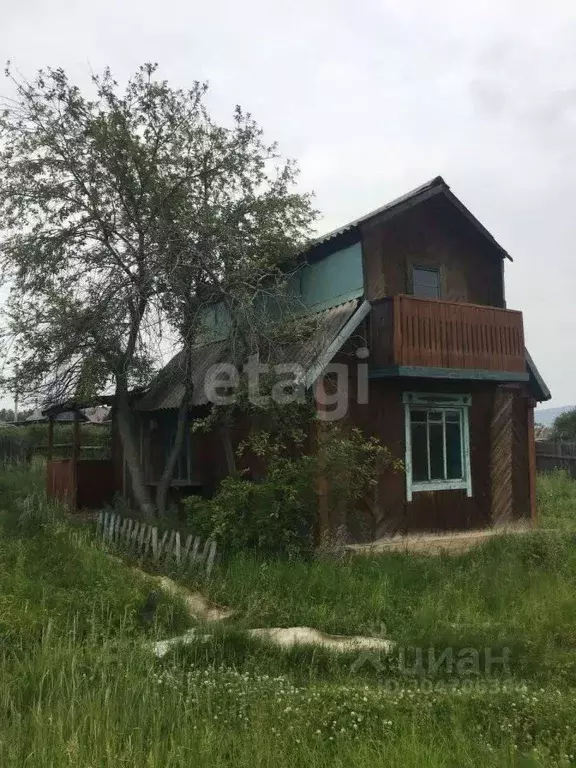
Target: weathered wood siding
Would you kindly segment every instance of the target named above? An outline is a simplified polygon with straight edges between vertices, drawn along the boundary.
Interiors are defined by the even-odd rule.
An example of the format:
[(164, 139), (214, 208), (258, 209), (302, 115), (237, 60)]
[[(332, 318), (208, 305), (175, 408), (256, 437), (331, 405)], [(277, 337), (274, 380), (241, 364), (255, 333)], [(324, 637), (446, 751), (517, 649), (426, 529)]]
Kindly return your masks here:
[(526, 374), (526, 366), (522, 312), (441, 300), (429, 300), (401, 294), (374, 302), (370, 316), (370, 340), (371, 358), (375, 366), (400, 365), (398, 366), (449, 368)]
[(100, 460), (79, 460), (76, 465), (77, 493), (76, 501), (78, 509), (90, 508), (96, 509), (112, 502), (117, 488), (116, 484), (115, 469), (113, 461), (104, 459)]
[(467, 302), (498, 307), (505, 307), (502, 265), (502, 260), (492, 245), (482, 236), (443, 197), (437, 196), (388, 221), (373, 220), (361, 226), (364, 261), (365, 295), (369, 300), (397, 294), (412, 293), (412, 266), (428, 266), (440, 269), (442, 298), (450, 301)]
[(501, 413), (503, 431), (508, 435), (504, 448), (496, 446), (496, 464), (502, 463), (502, 496), (506, 502), (506, 519), (494, 519), (502, 513), (493, 508), (494, 485), (492, 456), (494, 448), (494, 413), (498, 406), (497, 384), (490, 382), (470, 382), (394, 379), (377, 379), (370, 382), (370, 405), (351, 404), (350, 423), (360, 426), (366, 434), (378, 436), (396, 458), (405, 459), (405, 419), (402, 399), (404, 391), (467, 393), (472, 394), (472, 404), (469, 410), (471, 454), (472, 497), (467, 497), (465, 490), (416, 492), (411, 503), (406, 500), (406, 481), (404, 473), (386, 473), (382, 476), (378, 493), (378, 507), (377, 511), (359, 510), (351, 514), (349, 527), (356, 537), (368, 539), (394, 533), (456, 529), (461, 530), (479, 528), (498, 522), (507, 522), (520, 518), (530, 519), (528, 463), (527, 416), (528, 400), (519, 388), (510, 391), (510, 406)]
[(66, 459), (62, 460), (48, 460), (47, 465), (47, 495), (58, 500), (67, 506), (72, 511), (89, 508), (98, 508), (113, 501), (114, 494), (118, 489), (115, 480), (115, 467), (112, 460), (85, 460)]

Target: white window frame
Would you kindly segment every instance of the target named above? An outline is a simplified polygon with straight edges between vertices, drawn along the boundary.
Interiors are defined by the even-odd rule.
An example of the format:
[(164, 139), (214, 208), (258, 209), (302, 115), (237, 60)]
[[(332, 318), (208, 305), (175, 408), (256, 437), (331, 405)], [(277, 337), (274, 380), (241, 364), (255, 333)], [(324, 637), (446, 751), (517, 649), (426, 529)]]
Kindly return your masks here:
[[(414, 493), (421, 491), (466, 490), (468, 498), (472, 496), (472, 483), (470, 453), (469, 409), (472, 401), (470, 394), (463, 395), (428, 393), (415, 393), (409, 392), (402, 395), (405, 408), (405, 441), (406, 445), (405, 458), (406, 488), (407, 501), (411, 501)], [(460, 411), (461, 425), (463, 478), (454, 480), (413, 481), (412, 466), (412, 446), (411, 409), (418, 410), (455, 410)]]

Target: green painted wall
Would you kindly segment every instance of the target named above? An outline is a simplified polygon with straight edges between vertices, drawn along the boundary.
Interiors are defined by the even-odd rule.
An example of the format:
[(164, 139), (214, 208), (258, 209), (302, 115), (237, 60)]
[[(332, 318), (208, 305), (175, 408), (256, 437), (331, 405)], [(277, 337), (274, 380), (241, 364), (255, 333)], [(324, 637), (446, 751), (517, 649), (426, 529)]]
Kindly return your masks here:
[[(303, 266), (293, 277), (290, 282), (290, 289), (298, 301), (313, 312), (332, 307), (363, 295), (363, 273), (361, 244), (357, 243), (327, 256), (314, 264)], [(205, 330), (201, 337), (207, 342), (226, 338), (229, 326), (229, 319), (223, 305), (219, 304), (204, 309), (202, 320)]]
[(311, 265), (304, 267), (300, 273), (300, 293), (305, 306), (315, 310), (331, 307), (353, 298), (359, 298), (363, 293), (362, 244), (358, 243), (338, 251)]

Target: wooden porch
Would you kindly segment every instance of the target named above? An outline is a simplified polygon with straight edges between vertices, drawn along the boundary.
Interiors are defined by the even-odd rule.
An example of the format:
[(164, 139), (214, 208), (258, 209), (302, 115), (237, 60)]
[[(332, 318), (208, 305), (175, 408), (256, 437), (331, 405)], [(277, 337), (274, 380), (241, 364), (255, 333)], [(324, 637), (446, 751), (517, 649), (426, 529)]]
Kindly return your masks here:
[(398, 375), (423, 368), (443, 371), (447, 369), (493, 373), (495, 378), (502, 372), (517, 380), (527, 379), (522, 312), (517, 311), (465, 303), (416, 298), (408, 295), (397, 295), (374, 302), (371, 313), (370, 338), (371, 362), (377, 368)]
[[(112, 502), (117, 486), (117, 479), (113, 459), (81, 459), (82, 444), (80, 412), (77, 407), (66, 404), (64, 406), (56, 405), (47, 411), (48, 425), (48, 441), (46, 453), (46, 491), (48, 496), (62, 502), (72, 513), (82, 509), (100, 508)], [(70, 415), (73, 426), (73, 432), (70, 458), (54, 459), (54, 432), (55, 416), (62, 413)], [(70, 423), (66, 420), (59, 423)]]

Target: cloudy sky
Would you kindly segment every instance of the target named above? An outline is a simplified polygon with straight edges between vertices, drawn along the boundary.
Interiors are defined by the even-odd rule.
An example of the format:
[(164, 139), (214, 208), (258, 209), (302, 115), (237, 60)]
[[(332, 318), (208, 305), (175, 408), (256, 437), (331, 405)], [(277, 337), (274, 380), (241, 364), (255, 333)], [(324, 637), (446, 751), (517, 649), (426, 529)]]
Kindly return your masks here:
[(27, 76), (46, 64), (64, 66), (80, 84), (87, 81), (92, 71), (110, 65), (118, 79), (126, 77), (143, 61), (159, 61), (162, 76), (183, 87), (193, 79), (210, 80), (213, 113), (224, 120), (236, 102), (253, 112), (270, 137), (300, 163), (302, 188), (313, 191), (323, 216), (318, 229), (326, 231), (372, 209), (439, 173), (511, 254), (515, 262), (507, 266), (507, 305), (524, 310), (528, 346), (553, 393), (553, 405), (576, 403), (576, 211), (576, 4), (571, 0), (476, 0), (470, 4), (457, 0), (293, 0), (289, 2), (213, 0), (201, 4), (182, 0), (19, 0), (0, 0), (0, 55)]

